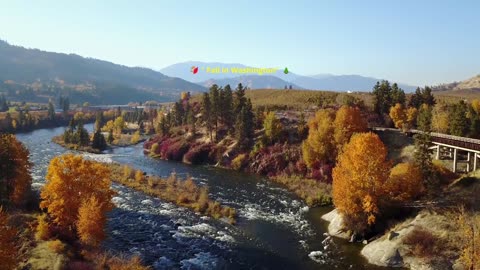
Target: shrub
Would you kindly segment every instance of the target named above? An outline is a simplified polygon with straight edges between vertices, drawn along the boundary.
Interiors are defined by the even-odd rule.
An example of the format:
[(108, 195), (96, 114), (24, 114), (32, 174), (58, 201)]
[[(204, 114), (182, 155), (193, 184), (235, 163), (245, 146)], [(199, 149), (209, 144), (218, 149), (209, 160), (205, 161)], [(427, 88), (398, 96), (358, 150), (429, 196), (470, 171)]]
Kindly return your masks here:
[(438, 250), (441, 250), (441, 240), (431, 232), (422, 228), (415, 227), (406, 237), (403, 242), (410, 247), (410, 251), (414, 256), (427, 259), (431, 259), (435, 255)]
[(140, 132), (138, 131), (136, 131), (131, 138), (131, 143), (134, 144), (138, 143), (140, 139)]
[(48, 244), (49, 249), (50, 249), (56, 253), (59, 254), (63, 253), (65, 251), (66, 245), (62, 242), (60, 240), (56, 239), (57, 240), (49, 241)]
[(184, 158), (186, 162), (193, 164), (199, 164), (206, 163), (210, 162), (209, 155), (212, 150), (214, 145), (209, 143), (210, 144), (201, 144), (191, 147), (185, 155)]
[(232, 160), (231, 167), (236, 170), (240, 170), (241, 169), (245, 166), (248, 161), (248, 155), (246, 154), (240, 154)]
[(152, 268), (144, 266), (143, 267), (141, 260), (139, 256), (134, 256), (129, 259), (115, 257), (111, 258), (108, 264), (109, 264), (109, 269), (112, 270), (148, 270)]
[(50, 238), (50, 232), (46, 214), (43, 214), (39, 216), (38, 215), (37, 220), (38, 224), (36, 228), (35, 238), (38, 240), (46, 240)]

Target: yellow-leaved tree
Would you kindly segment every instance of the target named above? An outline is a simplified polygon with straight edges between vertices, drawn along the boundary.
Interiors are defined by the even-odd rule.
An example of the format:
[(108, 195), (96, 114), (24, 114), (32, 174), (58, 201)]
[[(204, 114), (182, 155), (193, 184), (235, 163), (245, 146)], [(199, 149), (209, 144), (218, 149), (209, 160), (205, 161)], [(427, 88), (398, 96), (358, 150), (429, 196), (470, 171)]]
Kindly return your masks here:
[(114, 191), (110, 189), (110, 169), (103, 164), (93, 161), (87, 160), (78, 155), (66, 154), (52, 159), (48, 168), (46, 179), (46, 183), (41, 192), (41, 202), (40, 207), (46, 209), (53, 222), (65, 230), (63, 232), (74, 232), (78, 217), (79, 210), (83, 201), (93, 196), (100, 202), (102, 214), (108, 212), (113, 206), (111, 201)]
[(333, 121), (334, 114), (332, 110), (326, 109), (322, 109), (317, 112), (314, 118), (310, 120), (308, 124), (309, 128), (309, 133), (307, 138), (302, 145), (302, 150), (303, 158), (307, 165), (310, 168), (321, 162), (334, 161), (335, 157), (336, 148), (334, 144), (333, 135), (334, 134)]
[(389, 115), (393, 122), (395, 127), (398, 128), (403, 128), (406, 118), (405, 111), (403, 105), (399, 103), (398, 103), (394, 105), (396, 106), (392, 106), (390, 109)]
[(421, 170), (413, 163), (400, 163), (393, 167), (391, 171), (385, 187), (390, 199), (395, 202), (403, 203), (411, 201), (421, 195), (424, 190), (423, 183), (423, 179)]
[(0, 208), (0, 269), (15, 269), (17, 262), (18, 257), (17, 254), (16, 237), (17, 231), (12, 227), (8, 225), (8, 216), (1, 206)]
[(101, 203), (94, 195), (89, 198), (83, 201), (80, 207), (78, 212), (77, 231), (80, 241), (84, 244), (92, 246), (97, 247), (105, 237), (105, 232), (104, 228), (106, 223), (106, 216), (105, 209), (108, 207), (104, 207), (104, 203)]
[(334, 138), (336, 146), (339, 150), (350, 140), (351, 136), (355, 133), (362, 132), (366, 132), (368, 128), (367, 123), (365, 119), (362, 115), (361, 110), (357, 107), (352, 107), (344, 105), (337, 111), (335, 119), (333, 124), (334, 130)]
[(376, 218), (380, 213), (380, 199), (385, 193), (385, 184), (388, 178), (391, 164), (387, 159), (387, 149), (378, 136), (373, 133), (356, 133), (351, 138), (349, 143), (344, 146), (343, 152), (339, 155), (336, 167), (333, 170), (333, 179), (332, 190), (334, 203), (339, 212), (343, 214), (346, 227), (360, 233), (365, 231), (376, 222)]

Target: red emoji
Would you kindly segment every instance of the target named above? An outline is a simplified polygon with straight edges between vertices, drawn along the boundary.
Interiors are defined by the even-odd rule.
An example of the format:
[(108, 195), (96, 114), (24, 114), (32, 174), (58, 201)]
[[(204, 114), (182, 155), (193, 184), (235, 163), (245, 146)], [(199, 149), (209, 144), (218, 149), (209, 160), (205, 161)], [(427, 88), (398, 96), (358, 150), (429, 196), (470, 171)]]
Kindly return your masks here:
[(191, 71), (194, 75), (195, 74), (198, 72), (198, 67), (194, 66), (191, 67)]

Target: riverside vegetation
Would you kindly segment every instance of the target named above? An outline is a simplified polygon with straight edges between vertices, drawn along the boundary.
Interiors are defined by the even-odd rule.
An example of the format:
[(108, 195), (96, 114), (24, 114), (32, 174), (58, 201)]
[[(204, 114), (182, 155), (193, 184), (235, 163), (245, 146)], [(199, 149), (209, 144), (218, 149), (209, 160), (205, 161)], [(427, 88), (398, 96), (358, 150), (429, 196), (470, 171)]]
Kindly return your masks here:
[[(429, 152), (430, 134), (432, 130), (456, 135), (473, 137), (480, 136), (478, 129), (478, 100), (468, 103), (434, 97), (430, 87), (420, 88), (413, 94), (408, 95), (395, 84), (383, 81), (374, 85), (372, 94), (341, 94), (326, 92), (312, 93), (298, 92), (302, 99), (309, 102), (302, 103), (295, 99), (279, 101), (283, 96), (298, 95), (294, 90), (280, 91), (276, 99), (272, 90), (246, 92), (241, 83), (234, 92), (229, 86), (221, 87), (214, 85), (201, 96), (192, 97), (185, 95), (171, 107), (160, 109), (154, 123), (157, 135), (148, 140), (144, 145), (145, 153), (153, 157), (195, 164), (203, 163), (260, 174), (280, 183), (297, 194), (311, 206), (333, 204), (343, 218), (342, 226), (354, 242), (373, 238), (387, 232), (389, 227), (419, 213), (411, 205), (421, 201), (437, 201), (442, 193), (457, 176), (450, 173), (438, 162), (433, 162)], [(426, 132), (414, 138), (414, 154), (407, 158), (391, 157), (390, 148), (377, 134), (369, 132), (369, 127), (383, 127), (405, 129), (416, 128)], [(469, 267), (476, 262), (466, 260), (462, 254), (473, 254), (470, 247), (459, 245), (447, 246), (451, 252), (448, 258), (450, 264), (459, 263)], [(412, 256), (422, 257), (425, 242), (418, 232), (419, 237), (412, 236), (405, 240), (405, 245), (411, 247)], [(474, 235), (478, 227), (474, 220), (475, 211), (471, 210), (463, 214)], [(459, 220), (462, 215), (454, 211), (450, 214)], [(261, 97), (267, 93), (269, 97), (251, 100), (247, 97)], [(448, 129), (444, 127), (446, 123), (452, 123)], [(305, 103), (315, 103), (306, 108)]]

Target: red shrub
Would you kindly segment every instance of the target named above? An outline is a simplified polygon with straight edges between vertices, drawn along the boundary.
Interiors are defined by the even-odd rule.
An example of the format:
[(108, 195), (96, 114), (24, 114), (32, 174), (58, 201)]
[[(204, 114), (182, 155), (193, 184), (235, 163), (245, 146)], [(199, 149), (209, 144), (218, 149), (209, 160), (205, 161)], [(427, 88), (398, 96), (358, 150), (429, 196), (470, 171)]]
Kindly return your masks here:
[(212, 159), (210, 159), (210, 153), (213, 149), (214, 145), (210, 143), (208, 144), (201, 144), (193, 145), (184, 156), (185, 161), (186, 161), (192, 164), (198, 164), (207, 163), (211, 162)]

